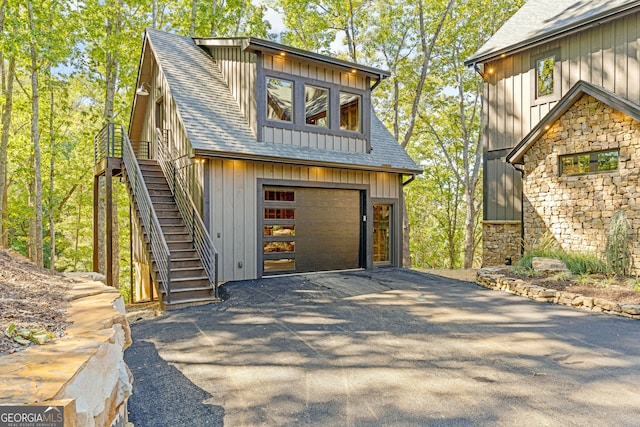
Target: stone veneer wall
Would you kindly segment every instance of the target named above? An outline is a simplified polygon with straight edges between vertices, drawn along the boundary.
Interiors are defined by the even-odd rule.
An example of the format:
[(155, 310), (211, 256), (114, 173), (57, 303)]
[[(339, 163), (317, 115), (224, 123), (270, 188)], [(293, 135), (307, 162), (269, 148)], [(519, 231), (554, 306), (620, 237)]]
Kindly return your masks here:
[[(619, 209), (625, 211), (633, 230), (631, 250), (636, 267), (635, 272), (640, 271), (640, 247), (637, 240), (637, 231), (640, 227), (640, 123), (628, 116), (615, 110), (591, 96), (585, 94), (553, 124), (550, 128), (525, 154), (525, 175), (523, 183), (525, 242), (537, 241), (548, 232), (567, 251), (589, 251), (604, 255), (606, 236), (612, 214)], [(559, 155), (572, 154), (612, 149), (619, 149), (619, 167), (618, 171), (569, 176), (560, 176)]]
[(483, 266), (492, 266), (505, 265), (507, 258), (511, 258), (513, 264), (521, 258), (521, 223), (518, 221), (507, 221), (497, 222), (485, 221), (483, 224)]

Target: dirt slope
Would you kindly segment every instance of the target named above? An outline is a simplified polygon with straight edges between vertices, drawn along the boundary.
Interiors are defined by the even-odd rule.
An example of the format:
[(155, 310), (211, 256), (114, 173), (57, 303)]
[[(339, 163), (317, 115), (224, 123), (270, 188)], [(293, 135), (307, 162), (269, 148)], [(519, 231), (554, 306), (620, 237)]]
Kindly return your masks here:
[(19, 328), (44, 330), (48, 331), (59, 337), (63, 335), (65, 329), (69, 324), (66, 320), (66, 309), (68, 305), (64, 298), (73, 281), (57, 273), (37, 267), (21, 255), (0, 249), (0, 356), (20, 350), (25, 348), (6, 336), (5, 332), (12, 323)]

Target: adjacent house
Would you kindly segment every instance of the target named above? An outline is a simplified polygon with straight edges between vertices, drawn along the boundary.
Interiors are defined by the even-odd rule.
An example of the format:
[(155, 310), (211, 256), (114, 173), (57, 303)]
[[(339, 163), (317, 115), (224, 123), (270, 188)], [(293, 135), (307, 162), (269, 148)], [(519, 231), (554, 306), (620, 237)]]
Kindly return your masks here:
[(501, 265), (520, 258), (523, 242), (534, 242), (547, 234), (568, 250), (603, 253), (611, 216), (620, 209), (626, 213), (633, 231), (630, 247), (636, 266), (640, 268), (640, 244), (637, 237), (640, 224), (640, 84), (640, 2), (615, 0), (528, 0), (466, 64), (475, 68), (484, 80), (484, 105), (482, 118), (484, 153), (484, 182), (483, 265)]
[[(123, 135), (122, 166), (137, 213), (134, 217), (134, 260), (138, 274), (139, 294), (143, 297), (151, 292), (149, 284), (155, 282), (167, 303), (199, 302), (213, 296), (218, 282), (253, 279), (272, 275), (401, 265), (403, 186), (421, 171), (374, 114), (370, 94), (389, 73), (377, 69), (255, 38), (191, 38), (147, 29), (141, 55), (137, 86), (128, 132)], [(97, 138), (96, 146), (109, 146)], [(119, 135), (117, 128), (104, 134)]]

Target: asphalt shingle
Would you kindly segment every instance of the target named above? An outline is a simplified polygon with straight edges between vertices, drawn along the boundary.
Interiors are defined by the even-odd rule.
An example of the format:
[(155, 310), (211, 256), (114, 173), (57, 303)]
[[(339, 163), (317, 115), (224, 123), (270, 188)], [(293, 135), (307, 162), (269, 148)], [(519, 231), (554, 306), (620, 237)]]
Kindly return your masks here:
[(603, 18), (640, 5), (640, 1), (618, 0), (528, 0), (473, 56), (466, 61), (467, 64), (484, 61), (501, 53), (516, 48), (560, 34), (567, 30), (596, 21)]
[(264, 158), (272, 161), (281, 159), (285, 163), (306, 162), (315, 162), (323, 164), (333, 164), (338, 167), (351, 167), (419, 174), (421, 170), (402, 148), (375, 114), (371, 112), (371, 153), (358, 153), (328, 150), (257, 141), (224, 80), (222, 75), (215, 65), (213, 59), (190, 38), (155, 30), (147, 29), (147, 36), (160, 67), (164, 73), (188, 137), (194, 149), (213, 155), (242, 158)]

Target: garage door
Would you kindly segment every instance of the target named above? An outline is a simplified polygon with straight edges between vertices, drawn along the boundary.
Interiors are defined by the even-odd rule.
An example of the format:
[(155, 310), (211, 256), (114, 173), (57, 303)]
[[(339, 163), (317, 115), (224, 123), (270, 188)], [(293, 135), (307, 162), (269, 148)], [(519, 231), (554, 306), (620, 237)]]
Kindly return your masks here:
[(361, 195), (359, 190), (283, 187), (265, 187), (263, 189), (262, 237), (263, 275), (348, 269), (361, 267)]

